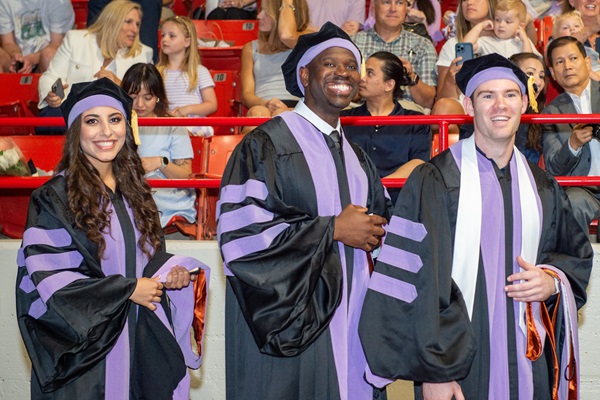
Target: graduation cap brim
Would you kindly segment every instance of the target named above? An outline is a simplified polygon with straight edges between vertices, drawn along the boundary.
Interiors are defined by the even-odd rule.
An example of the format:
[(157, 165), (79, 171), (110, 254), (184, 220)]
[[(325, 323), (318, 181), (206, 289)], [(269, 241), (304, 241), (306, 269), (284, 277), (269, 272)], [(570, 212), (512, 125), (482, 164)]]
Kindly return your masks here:
[(528, 77), (521, 69), (508, 59), (496, 53), (490, 54), (465, 61), (456, 76), (456, 81), (457, 85), (463, 94), (469, 98), (479, 85), (490, 80), (503, 79), (511, 80), (519, 85), (522, 94), (527, 94)]
[(61, 105), (61, 110), (68, 127), (70, 127), (74, 120), (85, 111), (91, 108), (99, 106), (110, 106), (122, 112), (127, 120), (131, 122), (132, 112), (132, 106), (133, 102), (130, 96), (119, 86), (107, 78), (103, 78), (90, 82), (74, 83), (67, 98)]
[(352, 41), (346, 32), (331, 22), (326, 22), (318, 32), (302, 35), (282, 66), (282, 70), (287, 90), (291, 94), (298, 97), (304, 97), (304, 89), (300, 83), (299, 74), (299, 69), (308, 64), (319, 54), (325, 50), (332, 47), (341, 47), (347, 49), (353, 53), (358, 64), (361, 65), (362, 57), (360, 51)]

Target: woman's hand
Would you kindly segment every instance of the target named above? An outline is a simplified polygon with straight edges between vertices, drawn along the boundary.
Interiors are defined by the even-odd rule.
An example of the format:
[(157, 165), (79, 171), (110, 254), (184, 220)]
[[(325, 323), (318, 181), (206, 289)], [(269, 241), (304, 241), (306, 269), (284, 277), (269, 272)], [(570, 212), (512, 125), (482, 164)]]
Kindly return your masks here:
[(102, 67), (95, 75), (94, 73), (94, 77), (98, 79), (105, 77), (109, 79), (115, 83), (115, 84), (120, 85), (121, 80), (112, 72)]
[(143, 306), (153, 311), (158, 307), (153, 303), (159, 303), (162, 295), (163, 284), (159, 281), (160, 277), (154, 278), (138, 278), (135, 290), (129, 299), (138, 305)]
[(146, 173), (157, 170), (158, 169), (162, 166), (162, 157), (160, 156), (154, 156), (150, 157), (142, 157), (141, 159), (143, 168)]
[(189, 285), (191, 281), (194, 281), (196, 276), (191, 276), (189, 272), (186, 268), (176, 265), (174, 265), (168, 274), (164, 285), (168, 289), (180, 289)]
[[(45, 99), (45, 102), (51, 107), (56, 108), (60, 107), (62, 101), (63, 100), (52, 91), (49, 91)], [(66, 89), (69, 85), (67, 84), (63, 84), (63, 89)]]
[(181, 106), (183, 107), (178, 107), (174, 108), (171, 112), (172, 115), (176, 117), (186, 117), (188, 114), (186, 110), (186, 106)]

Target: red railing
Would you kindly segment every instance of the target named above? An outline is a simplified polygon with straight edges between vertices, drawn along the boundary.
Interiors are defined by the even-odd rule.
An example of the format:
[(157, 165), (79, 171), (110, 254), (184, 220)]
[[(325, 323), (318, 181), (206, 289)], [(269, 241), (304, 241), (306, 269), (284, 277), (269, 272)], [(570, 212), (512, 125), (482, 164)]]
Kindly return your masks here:
[[(472, 122), (472, 118), (464, 115), (428, 115), (424, 116), (361, 117), (342, 117), (342, 125), (362, 126), (367, 125), (398, 125), (427, 124), (439, 126), (440, 152), (448, 148), (448, 125)], [(228, 126), (250, 126), (259, 125), (269, 118), (227, 117), (207, 117), (202, 119), (194, 118), (140, 118), (139, 122), (141, 126), (190, 126), (197, 125)], [(568, 124), (576, 122), (600, 123), (600, 114), (576, 115), (550, 115), (538, 114), (536, 115), (522, 115), (522, 123), (559, 123)], [(162, 179), (148, 181), (152, 186), (158, 188), (218, 188), (220, 184), (220, 179)], [(1, 177), (0, 182), (0, 189), (34, 189), (40, 186), (50, 178), (48, 177)], [(0, 118), (0, 124), (11, 126), (64, 126), (64, 120), (60, 118)], [(600, 176), (589, 177), (582, 176), (580, 177), (557, 177), (557, 181), (564, 186), (600, 186)], [(399, 187), (405, 184), (406, 179), (383, 179), (384, 186), (392, 188)]]

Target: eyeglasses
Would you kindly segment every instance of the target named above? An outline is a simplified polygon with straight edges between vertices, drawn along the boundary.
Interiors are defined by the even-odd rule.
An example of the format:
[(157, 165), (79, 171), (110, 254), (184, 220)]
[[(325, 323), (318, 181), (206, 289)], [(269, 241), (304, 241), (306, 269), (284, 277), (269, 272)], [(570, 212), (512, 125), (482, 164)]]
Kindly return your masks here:
[(403, 0), (379, 0), (379, 3), (384, 6), (388, 6), (388, 7), (392, 5), (392, 3), (399, 7), (404, 5), (409, 6), (410, 6), (411, 3), (407, 1)]

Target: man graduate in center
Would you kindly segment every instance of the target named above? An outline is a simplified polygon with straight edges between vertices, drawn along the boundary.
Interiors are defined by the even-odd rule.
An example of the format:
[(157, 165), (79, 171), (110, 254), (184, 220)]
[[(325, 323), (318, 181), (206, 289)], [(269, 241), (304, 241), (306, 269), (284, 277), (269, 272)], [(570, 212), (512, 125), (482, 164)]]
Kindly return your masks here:
[(474, 119), (474, 134), (414, 170), (400, 194), (366, 295), (359, 331), (369, 364), (368, 379), (379, 387), (395, 379), (414, 380), (416, 399), (565, 399), (578, 398), (577, 310), (585, 303), (593, 253), (586, 234), (575, 220), (567, 196), (552, 177), (527, 161), (513, 144), (521, 116), (527, 106), (528, 77), (516, 66), (502, 56), (492, 54), (465, 62), (457, 77), (457, 84), (465, 95), (464, 108)]
[(339, 114), (350, 102), (358, 90), (361, 54), (341, 28), (327, 22), (319, 32), (302, 36), (282, 67), (288, 92), (303, 98), (292, 112), (283, 113), (249, 133), (235, 150), (224, 172), (218, 205), (218, 238), (227, 273), (226, 316), (227, 399), (370, 399), (386, 393), (372, 388), (363, 377), (366, 363), (357, 331), (360, 310), (369, 278), (368, 253), (378, 246), (391, 211), (391, 204), (380, 181), (376, 168), (364, 153), (346, 139), (340, 126)]

